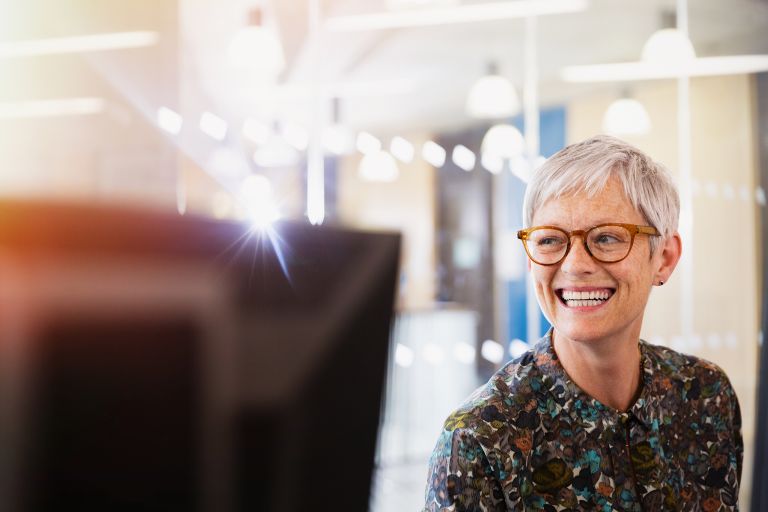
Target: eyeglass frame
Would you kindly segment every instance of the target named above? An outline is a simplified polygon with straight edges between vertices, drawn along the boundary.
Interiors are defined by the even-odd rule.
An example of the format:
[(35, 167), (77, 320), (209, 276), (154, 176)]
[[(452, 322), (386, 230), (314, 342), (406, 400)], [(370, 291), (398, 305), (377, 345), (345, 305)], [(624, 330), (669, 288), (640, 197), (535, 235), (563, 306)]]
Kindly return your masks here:
[[(602, 223), (585, 230), (574, 230), (569, 232), (562, 228), (556, 226), (548, 225), (536, 226), (517, 231), (517, 238), (521, 240), (525, 251), (530, 260), (537, 264), (544, 266), (551, 266), (559, 264), (567, 257), (573, 245), (571, 240), (575, 236), (580, 236), (582, 239), (582, 244), (586, 252), (595, 260), (601, 263), (617, 263), (627, 258), (632, 251), (636, 234), (645, 234), (649, 236), (661, 236), (658, 230), (652, 226), (621, 223)], [(591, 251), (587, 242), (587, 233), (594, 229), (606, 226), (619, 226), (628, 230), (631, 236), (630, 245), (626, 254), (621, 258), (617, 260), (607, 261), (602, 260), (594, 255)], [(562, 257), (555, 262), (551, 263), (541, 263), (531, 256), (527, 243), (530, 233), (540, 229), (553, 229), (561, 232), (565, 234), (567, 238), (567, 247)]]

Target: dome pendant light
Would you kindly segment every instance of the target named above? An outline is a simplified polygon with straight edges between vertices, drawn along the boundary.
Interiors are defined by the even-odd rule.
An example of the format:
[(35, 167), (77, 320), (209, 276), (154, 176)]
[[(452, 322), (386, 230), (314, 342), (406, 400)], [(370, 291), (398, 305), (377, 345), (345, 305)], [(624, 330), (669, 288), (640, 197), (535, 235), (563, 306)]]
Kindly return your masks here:
[(487, 74), (479, 78), (471, 87), (466, 101), (466, 111), (471, 117), (479, 119), (499, 119), (512, 116), (520, 111), (520, 101), (513, 85), (508, 79), (500, 75), (496, 63), (490, 63)]
[(621, 136), (644, 135), (650, 132), (651, 128), (650, 116), (642, 103), (625, 93), (621, 97), (610, 104), (603, 117), (602, 128), (605, 133), (612, 135)]
[(285, 58), (280, 40), (274, 27), (268, 26), (263, 23), (263, 13), (261, 8), (256, 7), (249, 11), (249, 24), (236, 32), (229, 44), (227, 52), (227, 58), (229, 63), (233, 68), (253, 73), (260, 78), (270, 81), (275, 81), (285, 68)]

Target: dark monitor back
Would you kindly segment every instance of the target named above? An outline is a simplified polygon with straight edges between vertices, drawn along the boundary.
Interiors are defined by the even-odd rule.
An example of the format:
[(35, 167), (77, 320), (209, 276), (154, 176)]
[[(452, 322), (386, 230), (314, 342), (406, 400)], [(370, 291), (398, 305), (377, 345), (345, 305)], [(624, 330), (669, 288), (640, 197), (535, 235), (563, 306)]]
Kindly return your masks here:
[(79, 206), (5, 203), (0, 206), (0, 446), (11, 448), (0, 451), (0, 509), (9, 511), (88, 510), (255, 510), (287, 512), (314, 509), (361, 511), (367, 509), (394, 297), (400, 237), (284, 223), (265, 233), (249, 232), (242, 225), (156, 213)]

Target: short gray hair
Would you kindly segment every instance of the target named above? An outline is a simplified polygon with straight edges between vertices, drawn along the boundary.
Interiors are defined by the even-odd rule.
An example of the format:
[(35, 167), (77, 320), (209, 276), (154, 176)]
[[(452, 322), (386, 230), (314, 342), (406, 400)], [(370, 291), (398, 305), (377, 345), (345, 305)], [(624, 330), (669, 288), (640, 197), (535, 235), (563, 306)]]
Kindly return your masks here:
[[(654, 227), (666, 238), (677, 231), (680, 207), (678, 192), (670, 174), (667, 169), (633, 146), (617, 138), (605, 135), (600, 135), (568, 146), (549, 158), (533, 175), (526, 190), (523, 208), (525, 227), (530, 227), (535, 211), (548, 200), (585, 191), (589, 197), (593, 197), (605, 187), (610, 177), (615, 177), (621, 183), (629, 201), (645, 219), (648, 224)], [(661, 240), (657, 237), (650, 237), (651, 253), (655, 251)]]

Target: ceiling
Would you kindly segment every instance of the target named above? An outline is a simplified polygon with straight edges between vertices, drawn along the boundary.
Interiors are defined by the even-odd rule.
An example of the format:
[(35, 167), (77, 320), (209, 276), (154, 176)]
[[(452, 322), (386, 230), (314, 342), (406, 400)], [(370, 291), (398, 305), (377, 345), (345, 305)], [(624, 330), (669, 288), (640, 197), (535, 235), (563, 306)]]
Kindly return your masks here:
[[(489, 61), (497, 61), (501, 72), (511, 79), (520, 90), (524, 81), (525, 19), (516, 19), (368, 32), (323, 33), (315, 49), (306, 40), (307, 1), (272, 0), (291, 63), (283, 78), (285, 83), (312, 83), (313, 73), (321, 75), (319, 80), (336, 84), (343, 99), (343, 120), (358, 128), (388, 132), (400, 130), (434, 130), (458, 128), (473, 123), (464, 112), (464, 101), (471, 83), (484, 72)], [(675, 11), (675, 0), (591, 0), (586, 10), (576, 13), (538, 17), (536, 40), (540, 103), (545, 106), (562, 103), (598, 87), (619, 90), (623, 85), (577, 85), (564, 83), (560, 77), (560, 70), (567, 65), (638, 61), (642, 45), (652, 33), (661, 27), (664, 11)], [(768, 53), (768, 2), (752, 0), (690, 0), (688, 4), (689, 32), (698, 56)], [(324, 17), (379, 12), (388, 9), (385, 0), (327, 0), (322, 7)], [(400, 6), (425, 9), (433, 5), (458, 4), (454, 2), (422, 0), (399, 0)], [(369, 84), (371, 89), (351, 88), (353, 84)], [(311, 59), (313, 49), (320, 55), (320, 59)], [(318, 60), (322, 63), (319, 71), (312, 64)]]
[[(162, 37), (157, 47), (82, 55), (0, 60), (0, 102), (64, 96), (104, 95), (138, 113), (138, 120), (152, 122), (159, 106), (168, 105), (192, 117), (209, 110), (235, 125), (249, 116), (269, 120), (289, 118), (307, 124), (314, 106), (331, 96), (341, 97), (341, 120), (352, 127), (383, 135), (462, 130), (477, 123), (464, 113), (464, 102), (470, 85), (493, 60), (521, 91), (524, 79), (525, 20), (515, 19), (402, 29), (342, 33), (320, 30), (315, 38), (309, 37), (309, 0), (136, 0), (129, 3), (118, 0), (29, 0), (25, 2), (0, 1), (0, 41), (131, 30), (157, 30)], [(560, 105), (597, 88), (619, 92), (624, 84), (577, 85), (564, 83), (559, 76), (563, 66), (638, 60), (644, 40), (662, 24), (662, 12), (675, 9), (675, 0), (589, 0), (586, 11), (537, 18), (536, 47), (540, 105)], [(698, 56), (768, 53), (768, 2), (757, 0), (689, 0), (689, 31)], [(288, 63), (275, 88), (240, 80), (227, 69), (223, 55), (233, 34), (246, 23), (248, 10), (259, 4), (278, 26)], [(470, 3), (447, 0), (317, 0), (322, 20), (347, 15), (380, 12), (390, 9), (422, 9)], [(108, 110), (109, 124), (102, 120), (59, 126), (50, 138), (66, 149), (116, 133), (120, 140), (135, 135), (123, 130), (131, 121), (117, 109)], [(37, 134), (49, 129), (49, 123), (0, 123), (0, 150), (11, 151), (8, 136), (25, 130)], [(35, 145), (40, 138), (27, 137), (27, 144)], [(114, 135), (106, 144), (118, 146)]]

